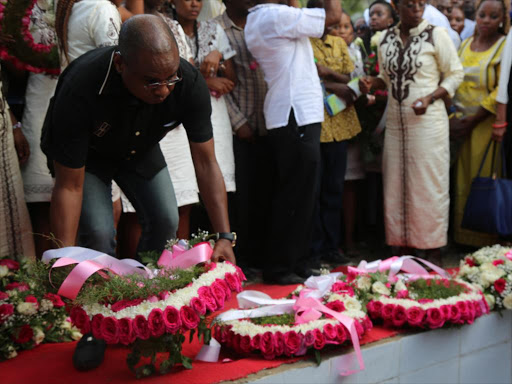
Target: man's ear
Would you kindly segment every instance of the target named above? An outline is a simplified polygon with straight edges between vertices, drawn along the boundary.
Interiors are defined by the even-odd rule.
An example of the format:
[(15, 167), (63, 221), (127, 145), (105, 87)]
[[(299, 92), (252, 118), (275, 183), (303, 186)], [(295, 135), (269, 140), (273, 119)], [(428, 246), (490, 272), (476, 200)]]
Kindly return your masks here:
[(123, 59), (120, 52), (116, 51), (114, 54), (113, 62), (116, 70), (120, 75), (122, 73), (125, 66)]

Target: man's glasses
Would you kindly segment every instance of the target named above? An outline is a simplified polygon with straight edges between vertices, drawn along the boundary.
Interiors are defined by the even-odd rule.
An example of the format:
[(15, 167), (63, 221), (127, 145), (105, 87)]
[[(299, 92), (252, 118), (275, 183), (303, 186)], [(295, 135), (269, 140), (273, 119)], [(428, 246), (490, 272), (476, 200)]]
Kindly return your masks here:
[(169, 87), (174, 85), (182, 81), (181, 68), (180, 68), (175, 76), (171, 79), (159, 82), (155, 82), (144, 85), (144, 88), (150, 91), (155, 90), (162, 86), (166, 86)]

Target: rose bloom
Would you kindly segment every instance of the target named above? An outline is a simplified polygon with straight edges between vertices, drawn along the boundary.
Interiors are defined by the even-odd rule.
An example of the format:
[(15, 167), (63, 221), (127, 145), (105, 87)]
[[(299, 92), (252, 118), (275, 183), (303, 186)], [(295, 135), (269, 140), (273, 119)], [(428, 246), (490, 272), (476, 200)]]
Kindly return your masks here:
[(93, 335), (96, 339), (100, 339), (102, 338), (101, 333), (101, 324), (104, 318), (105, 317), (101, 314), (97, 314), (92, 318), (91, 325), (91, 330)]
[(237, 291), (238, 293), (238, 289), (240, 284), (237, 276), (231, 273), (226, 273), (225, 278), (227, 284), (232, 291)]
[(119, 331), (119, 342), (124, 345), (128, 345), (132, 343), (134, 340), (134, 334), (131, 319), (127, 318), (123, 318), (118, 321)]
[(113, 317), (106, 317), (102, 322), (100, 327), (100, 331), (103, 338), (107, 344), (114, 344), (118, 343), (119, 339), (119, 329), (118, 320)]
[(195, 329), (199, 325), (200, 319), (196, 312), (191, 308), (188, 306), (184, 306), (180, 309), (180, 313), (181, 321), (185, 329)]
[(19, 262), (16, 261), (11, 259), (3, 259), (1, 260), (0, 261), (0, 266), (5, 266), (10, 269), (13, 270), (18, 270), (20, 266)]
[(9, 297), (9, 295), (5, 292), (0, 291), (0, 301), (3, 301), (8, 299)]
[(174, 334), (178, 332), (181, 326), (181, 319), (179, 313), (177, 309), (171, 306), (169, 306), (165, 309), (164, 314), (164, 322), (168, 333)]
[(191, 307), (201, 316), (205, 314), (206, 312), (206, 307), (204, 302), (197, 297), (195, 297), (191, 299), (190, 303), (190, 307)]
[(72, 322), (81, 332), (81, 333), (85, 334), (90, 332), (90, 321), (89, 317), (85, 311), (82, 308), (78, 307), (74, 307), (71, 311), (70, 315)]
[(45, 294), (44, 298), (52, 302), (52, 303), (55, 308), (59, 308), (64, 306), (65, 304), (59, 295), (51, 293), (46, 293), (48, 294)]
[(335, 326), (336, 334), (336, 339), (340, 344), (344, 342), (347, 338), (347, 332), (342, 324), (338, 324)]
[(405, 324), (407, 320), (407, 316), (406, 311), (404, 307), (400, 305), (396, 305), (392, 313), (392, 322), (395, 327), (400, 327), (404, 324)]
[(442, 327), (444, 325), (445, 321), (443, 314), (440, 309), (436, 308), (429, 308), (426, 312), (426, 318), (428, 326), (433, 329)]
[(314, 329), (313, 331), (314, 339), (314, 345), (313, 343), (314, 348), (318, 350), (322, 349), (325, 345), (326, 341), (325, 337), (322, 332), (318, 329)]
[(14, 340), (16, 343), (23, 344), (28, 342), (32, 340), (33, 336), (33, 332), (32, 328), (28, 325), (23, 325), (17, 332), (15, 337), (14, 335)]
[(498, 259), (496, 260), (495, 260), (491, 263), (495, 266), (499, 266), (498, 265), (504, 264), (504, 260)]
[(313, 345), (315, 341), (315, 337), (313, 331), (309, 330), (311, 331), (307, 331), (304, 338), (304, 342), (307, 348)]
[(500, 294), (505, 290), (506, 286), (506, 280), (502, 278), (500, 278), (494, 282), (494, 287), (497, 293), (498, 292)]
[(512, 294), (508, 294), (503, 300), (503, 306), (507, 309), (512, 309)]
[(382, 311), (381, 315), (384, 320), (391, 320), (393, 316), (393, 313), (395, 310), (396, 305), (392, 304), (385, 304), (382, 310)]
[(414, 326), (418, 326), (422, 325), (423, 319), (425, 315), (425, 311), (419, 307), (412, 307), (406, 310), (406, 312), (407, 320), (409, 325)]
[(5, 288), (6, 291), (13, 290), (17, 290), (21, 292), (29, 290), (29, 288), (30, 288), (28, 284), (22, 282), (22, 283), (17, 282), (13, 282), (11, 283), (6, 285)]
[(137, 337), (143, 340), (148, 340), (151, 334), (151, 333), (149, 329), (148, 323), (146, 319), (143, 315), (137, 315), (134, 320), (132, 324), (134, 330)]
[[(252, 349), (260, 349), (261, 340), (261, 336), (260, 334), (256, 334), (251, 340), (251, 345)], [(229, 331), (228, 332), (229, 334)]]
[(276, 356), (280, 356), (284, 354), (285, 353), (284, 336), (281, 332), (278, 331), (274, 333), (274, 348), (275, 354)]
[(247, 353), (251, 352), (252, 349), (251, 340), (250, 336), (246, 335), (240, 338), (240, 349), (243, 353)]
[(150, 313), (148, 317), (148, 326), (152, 336), (155, 337), (159, 337), (163, 335), (166, 331), (167, 325), (164, 320), (164, 312), (158, 308), (154, 308)]
[(325, 336), (327, 340), (331, 341), (336, 340), (337, 336), (336, 330), (334, 325), (329, 323), (326, 323), (323, 328), (324, 336)]
[(265, 358), (270, 358), (270, 357), (275, 355), (274, 348), (275, 350), (275, 344), (273, 334), (270, 332), (266, 332), (261, 336), (260, 345), (260, 349), (262, 353)]
[(296, 354), (299, 350), (301, 346), (303, 337), (302, 338), (302, 334), (299, 334), (294, 331), (290, 331), (284, 334), (284, 342), (285, 350), (287, 355), (292, 355)]
[(1, 304), (0, 307), (0, 324), (1, 324), (14, 313), (14, 306), (11, 304)]
[(229, 300), (231, 297), (231, 291), (228, 285), (224, 280), (220, 279), (216, 279), (216, 283), (218, 283), (220, 287), (221, 286), (224, 291), (225, 300)]
[[(325, 305), (328, 308), (336, 312), (341, 312), (345, 311), (345, 307), (344, 303), (339, 300), (335, 300), (335, 301), (330, 302)], [(325, 316), (328, 318), (332, 318), (333, 316), (329, 314), (326, 313)]]
[(221, 309), (224, 305), (225, 299), (225, 292), (222, 286), (216, 281), (210, 287), (214, 297), (217, 304), (217, 309)]
[(198, 293), (200, 299), (205, 303), (207, 310), (213, 312), (217, 310), (217, 303), (210, 289), (210, 287), (204, 286), (199, 288)]

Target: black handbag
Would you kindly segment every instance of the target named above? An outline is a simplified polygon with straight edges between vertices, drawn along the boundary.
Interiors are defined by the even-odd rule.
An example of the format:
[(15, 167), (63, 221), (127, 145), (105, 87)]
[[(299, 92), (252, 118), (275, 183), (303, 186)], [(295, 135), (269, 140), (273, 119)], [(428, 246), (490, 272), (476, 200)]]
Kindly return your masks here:
[[(512, 235), (512, 180), (506, 179), (506, 166), (505, 155), (503, 146), (501, 146), (502, 160), (502, 178), (497, 178), (495, 170), (496, 150), (497, 143), (491, 139), (488, 145), (479, 168), (477, 176), (473, 179), (470, 192), (465, 207), (461, 228), (503, 236)], [(492, 160), (492, 168), (490, 177), (481, 177), (480, 175), (491, 145), (493, 145)]]

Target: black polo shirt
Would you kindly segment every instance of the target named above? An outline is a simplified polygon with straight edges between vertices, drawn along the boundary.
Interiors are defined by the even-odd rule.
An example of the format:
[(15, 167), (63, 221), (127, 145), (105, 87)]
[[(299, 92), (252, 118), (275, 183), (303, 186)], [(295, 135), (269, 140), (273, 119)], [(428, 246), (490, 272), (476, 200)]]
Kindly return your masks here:
[(158, 143), (169, 131), (183, 123), (190, 142), (206, 142), (213, 137), (211, 121), (211, 104), (209, 91), (203, 77), (190, 63), (181, 59), (180, 66), (183, 79), (162, 103), (152, 105), (144, 103), (132, 95), (124, 86), (120, 74), (114, 69), (113, 58), (116, 47), (105, 47), (88, 52), (70, 64), (60, 77), (55, 94), (50, 103), (43, 129), (41, 148), (50, 160), (54, 160), (67, 167), (76, 168), (86, 167), (86, 171), (94, 174), (108, 182), (114, 178), (119, 171), (132, 170), (141, 176), (150, 179), (163, 168), (166, 164)]

